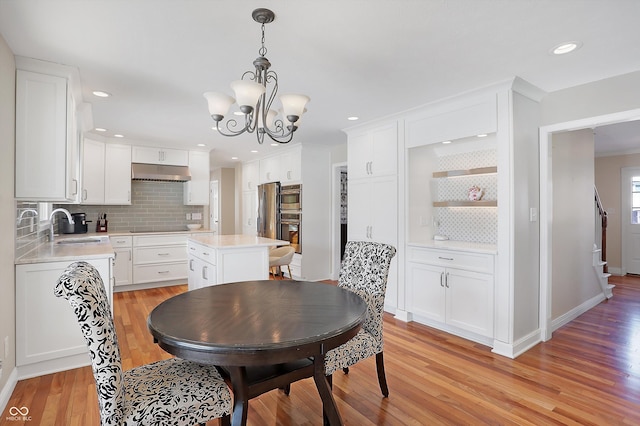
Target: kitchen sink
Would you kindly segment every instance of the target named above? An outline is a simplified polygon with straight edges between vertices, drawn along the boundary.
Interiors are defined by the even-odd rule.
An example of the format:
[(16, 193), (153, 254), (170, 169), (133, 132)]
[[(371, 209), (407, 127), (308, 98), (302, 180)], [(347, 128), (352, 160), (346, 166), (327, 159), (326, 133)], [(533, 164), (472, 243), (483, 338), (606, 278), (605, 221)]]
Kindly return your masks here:
[(58, 241), (56, 241), (56, 244), (66, 245), (69, 244), (92, 244), (101, 243), (106, 241), (106, 239), (97, 237), (84, 237), (82, 238), (72, 238), (62, 239)]

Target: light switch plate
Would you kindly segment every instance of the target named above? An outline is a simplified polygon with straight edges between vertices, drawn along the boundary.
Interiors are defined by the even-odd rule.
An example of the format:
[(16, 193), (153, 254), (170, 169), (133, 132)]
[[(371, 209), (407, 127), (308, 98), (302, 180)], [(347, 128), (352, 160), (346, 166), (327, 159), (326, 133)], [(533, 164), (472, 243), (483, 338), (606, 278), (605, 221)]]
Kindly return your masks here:
[(538, 218), (538, 215), (537, 208), (533, 207), (534, 208), (530, 208), (530, 222), (536, 222)]

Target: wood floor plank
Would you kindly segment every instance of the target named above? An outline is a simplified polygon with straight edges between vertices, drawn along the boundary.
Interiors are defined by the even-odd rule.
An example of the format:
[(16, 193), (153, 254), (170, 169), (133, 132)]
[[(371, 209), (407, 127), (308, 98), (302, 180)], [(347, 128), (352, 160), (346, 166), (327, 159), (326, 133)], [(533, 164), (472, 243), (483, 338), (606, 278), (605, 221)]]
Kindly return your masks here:
[[(602, 303), (556, 331), (550, 341), (539, 344), (514, 360), (493, 354), (488, 347), (418, 324), (399, 321), (389, 314), (384, 315), (385, 363), (390, 396), (383, 399), (378, 385), (374, 359), (369, 359), (351, 368), (349, 374), (335, 373), (333, 383), (334, 396), (346, 425), (458, 425), (462, 424), (527, 425), (640, 425), (640, 277), (610, 277), (615, 285), (613, 298)], [(21, 381), (17, 385), (7, 406), (30, 407), (30, 422), (7, 421), (7, 409), (0, 419), (0, 425), (99, 425), (98, 403), (91, 368), (86, 367)], [(186, 285), (118, 293), (114, 297), (114, 317), (125, 369), (171, 356), (154, 344), (147, 329), (146, 318), (155, 306), (173, 295), (186, 291)], [(252, 426), (274, 425), (279, 426), (322, 425), (321, 404), (313, 380), (307, 379), (293, 384), (289, 397), (280, 391), (272, 391), (252, 400), (249, 405), (248, 424)]]

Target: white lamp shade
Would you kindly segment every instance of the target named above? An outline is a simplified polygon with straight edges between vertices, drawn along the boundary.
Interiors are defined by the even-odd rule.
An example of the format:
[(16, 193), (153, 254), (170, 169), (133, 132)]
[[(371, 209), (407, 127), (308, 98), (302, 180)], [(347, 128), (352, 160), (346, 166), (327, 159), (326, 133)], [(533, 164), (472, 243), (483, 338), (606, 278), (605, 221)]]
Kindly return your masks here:
[(279, 97), (283, 107), (284, 117), (288, 116), (293, 115), (301, 117), (305, 109), (305, 105), (310, 101), (309, 97), (305, 95), (295, 94), (284, 94)]
[[(267, 114), (266, 115), (266, 127), (270, 129), (273, 128), (273, 124), (277, 114), (278, 113), (274, 110), (268, 110)], [(259, 128), (263, 128), (265, 127), (262, 122), (262, 118), (261, 114), (258, 114), (258, 126)]]
[(203, 96), (207, 99), (209, 111), (211, 115), (219, 115), (224, 117), (227, 113), (231, 105), (235, 102), (234, 98), (225, 94), (217, 92), (206, 92)]
[(244, 106), (248, 106), (252, 108), (255, 108), (259, 98), (265, 91), (265, 87), (261, 84), (247, 80), (235, 80), (230, 85), (235, 94), (237, 102), (240, 107)]

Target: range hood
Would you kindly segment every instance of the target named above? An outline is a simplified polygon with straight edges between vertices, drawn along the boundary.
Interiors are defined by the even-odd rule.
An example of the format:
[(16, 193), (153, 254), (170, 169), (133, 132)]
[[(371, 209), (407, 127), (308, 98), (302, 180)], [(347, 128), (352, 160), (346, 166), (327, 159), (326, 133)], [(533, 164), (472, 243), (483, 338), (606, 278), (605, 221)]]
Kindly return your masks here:
[(131, 168), (131, 174), (132, 180), (143, 181), (159, 181), (182, 182), (191, 181), (191, 175), (188, 166), (179, 166), (163, 165), (139, 163), (132, 163)]

